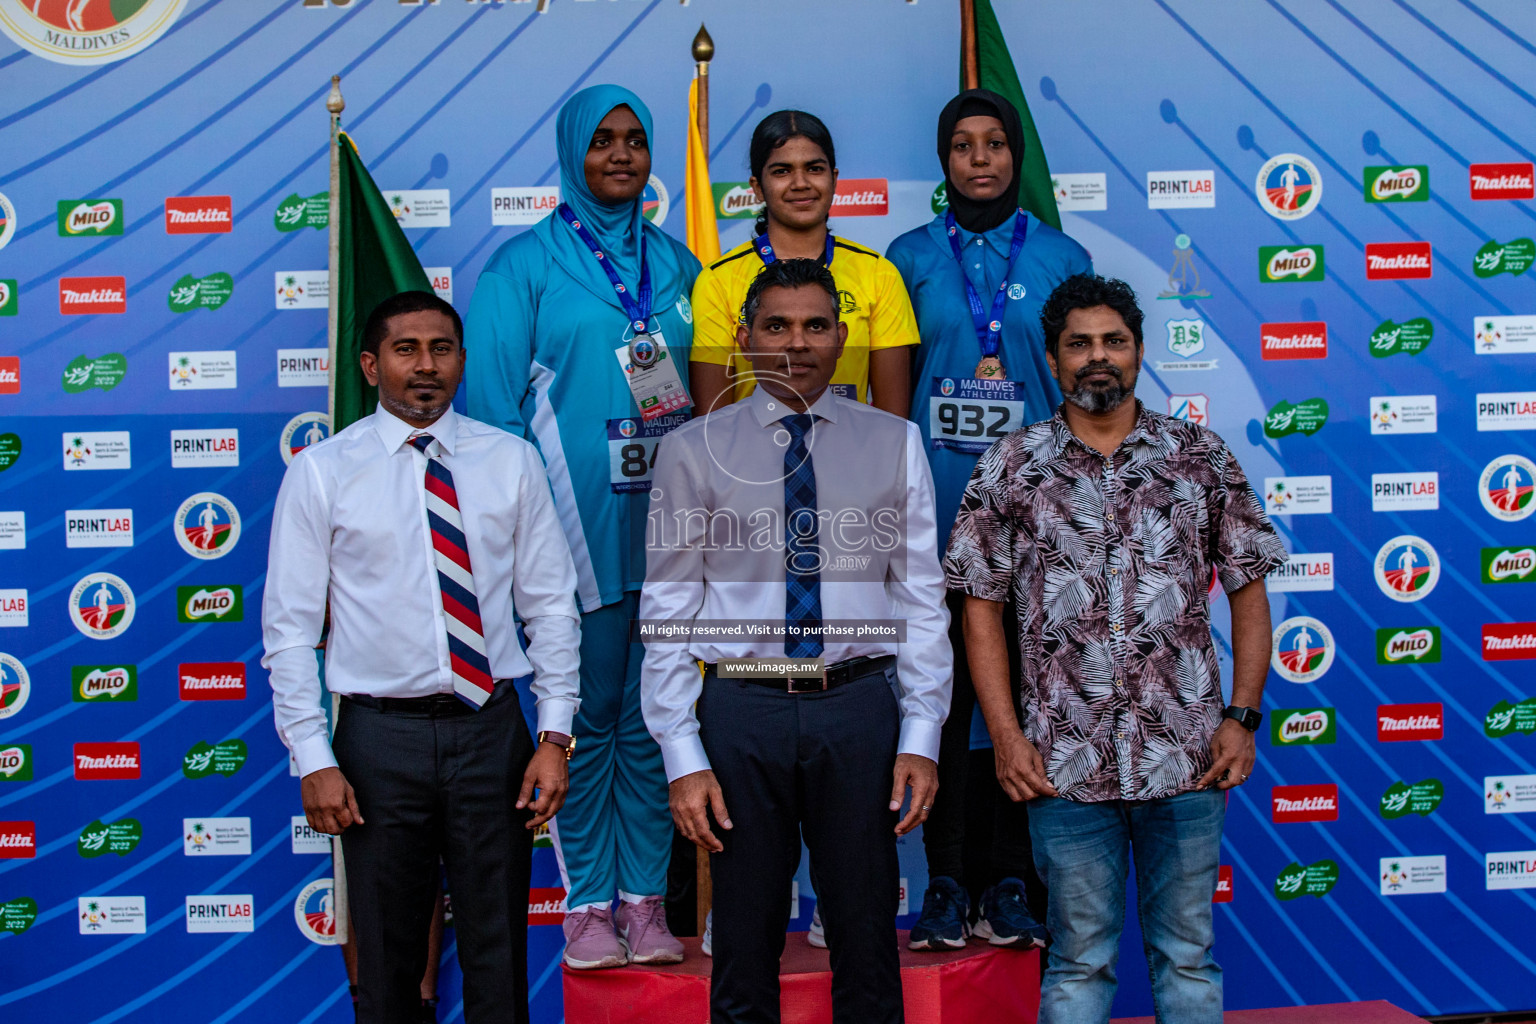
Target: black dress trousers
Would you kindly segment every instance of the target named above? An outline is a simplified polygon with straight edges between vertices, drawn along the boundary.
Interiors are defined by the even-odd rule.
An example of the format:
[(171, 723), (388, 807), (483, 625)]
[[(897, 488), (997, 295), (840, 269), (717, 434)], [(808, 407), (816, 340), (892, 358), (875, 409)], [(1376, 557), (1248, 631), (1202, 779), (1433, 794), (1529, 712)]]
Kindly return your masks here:
[(437, 893), (438, 858), (443, 859), (452, 896), (467, 1024), (527, 1024), (527, 908), (532, 850), (531, 811), (514, 806), (534, 745), (510, 681), (503, 681), (480, 710), (448, 706), (403, 712), (344, 699), (332, 745), (339, 765), (354, 790), (364, 824), (350, 826), (342, 835), (359, 976), (359, 1021), (368, 1024), (416, 1024), (420, 1018), (419, 984), (426, 964), (428, 927)]
[(899, 876), (894, 828), (899, 816), (888, 809), (899, 730), (899, 709), (893, 685), (894, 667), (826, 691), (798, 695), (739, 680), (720, 680), (709, 670), (697, 708), (701, 737), (734, 827), (728, 831), (715, 828), (725, 851), (710, 855), (714, 897), (711, 1020), (715, 1024), (778, 1024), (780, 1018), (779, 968), (790, 910), (787, 897), (799, 860), (802, 833), (809, 852), (831, 959), (833, 1019), (837, 1024), (901, 1024), (903, 1013), (896, 928)]

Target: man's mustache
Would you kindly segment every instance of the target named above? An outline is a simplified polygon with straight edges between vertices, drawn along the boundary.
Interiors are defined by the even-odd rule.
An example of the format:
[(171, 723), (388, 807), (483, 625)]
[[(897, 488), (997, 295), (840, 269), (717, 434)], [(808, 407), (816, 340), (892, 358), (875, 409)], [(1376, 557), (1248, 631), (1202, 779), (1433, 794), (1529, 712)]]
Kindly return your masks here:
[(1109, 362), (1089, 364), (1076, 372), (1075, 379), (1080, 381), (1093, 374), (1100, 373), (1108, 373), (1118, 380), (1123, 382), (1123, 371)]

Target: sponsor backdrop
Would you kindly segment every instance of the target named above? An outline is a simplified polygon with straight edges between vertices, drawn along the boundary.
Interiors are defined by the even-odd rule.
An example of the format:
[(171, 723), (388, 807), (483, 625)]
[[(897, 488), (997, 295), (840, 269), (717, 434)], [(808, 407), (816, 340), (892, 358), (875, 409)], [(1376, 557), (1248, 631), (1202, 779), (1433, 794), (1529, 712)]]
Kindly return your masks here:
[[(573, 90), (607, 80), (634, 86), (653, 108), (658, 134), (649, 214), (678, 235), (690, 40), (702, 16), (714, 37), (712, 170), (726, 246), (750, 231), (745, 142), (757, 118), (786, 105), (819, 111), (835, 131), (843, 179), (836, 229), (877, 247), (934, 215), (933, 119), (955, 84), (958, 23), (950, 2), (782, 0), (505, 3), (456, 0), (137, 0), (0, 0), (0, 336), (0, 1007), (14, 1019), (157, 1020), (348, 1020), (325, 844), (305, 829), (259, 661), (259, 612), (272, 499), (290, 453), (325, 436), (325, 93), (331, 72), (344, 75), (346, 124), (438, 287), (464, 309), (486, 257), (556, 203), (553, 115)], [(1272, 0), (1082, 0), (1070, 5), (998, 5), (1054, 170), (1065, 229), (1138, 290), (1147, 311), (1143, 401), (1212, 426), (1231, 442), (1295, 556), (1270, 582), (1276, 632), (1258, 772), (1230, 802), (1216, 929), (1232, 1007), (1385, 998), (1424, 1014), (1536, 1005), (1536, 883), (1536, 289), (1532, 165), (1536, 123), (1536, 14), (1485, 0), (1320, 0), (1301, 9)], [(560, 881), (551, 853), (536, 859), (530, 975), (537, 1020), (560, 1021)], [(1133, 923), (1118, 1012), (1151, 1012)], [(911, 894), (926, 885), (918, 841), (901, 850)], [(443, 974), (444, 1019), (461, 1016), (456, 970)], [(802, 875), (795, 922), (806, 926), (812, 904)]]

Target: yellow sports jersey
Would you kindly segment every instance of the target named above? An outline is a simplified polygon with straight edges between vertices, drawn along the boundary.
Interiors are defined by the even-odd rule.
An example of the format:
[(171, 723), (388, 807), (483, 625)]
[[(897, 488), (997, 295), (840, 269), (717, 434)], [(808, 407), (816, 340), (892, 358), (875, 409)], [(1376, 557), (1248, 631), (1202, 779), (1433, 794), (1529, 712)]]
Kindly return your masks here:
[[(840, 293), (840, 319), (849, 326), (845, 348), (830, 383), (855, 388), (858, 401), (868, 402), (869, 351), (918, 344), (919, 335), (911, 303), (901, 276), (894, 265), (874, 251), (834, 236), (833, 257), (830, 268)], [(751, 240), (734, 248), (705, 269), (696, 280), (692, 294), (693, 344), (691, 361), (729, 366), (738, 374), (750, 367), (745, 356), (737, 351), (735, 336), (747, 290), (764, 265)], [(746, 375), (737, 377), (734, 397), (738, 401), (751, 393), (756, 384)]]

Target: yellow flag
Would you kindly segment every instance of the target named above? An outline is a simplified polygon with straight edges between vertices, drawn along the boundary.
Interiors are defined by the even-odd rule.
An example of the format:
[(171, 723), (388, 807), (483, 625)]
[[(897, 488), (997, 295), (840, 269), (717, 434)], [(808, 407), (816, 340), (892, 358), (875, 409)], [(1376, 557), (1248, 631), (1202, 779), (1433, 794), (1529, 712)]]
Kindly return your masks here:
[(698, 83), (696, 78), (690, 85), (689, 100), (688, 137), (685, 176), (686, 244), (698, 259), (706, 265), (717, 259), (721, 254), (714, 202), (707, 161), (698, 127)]

